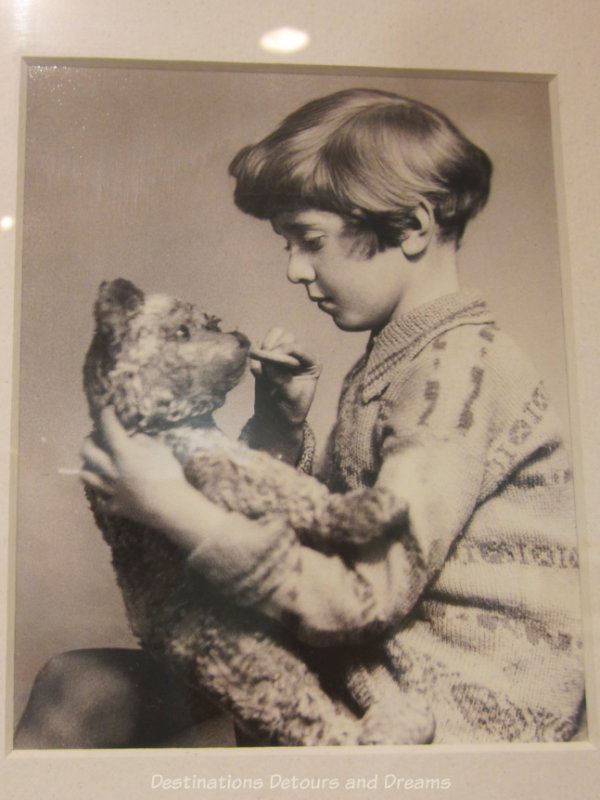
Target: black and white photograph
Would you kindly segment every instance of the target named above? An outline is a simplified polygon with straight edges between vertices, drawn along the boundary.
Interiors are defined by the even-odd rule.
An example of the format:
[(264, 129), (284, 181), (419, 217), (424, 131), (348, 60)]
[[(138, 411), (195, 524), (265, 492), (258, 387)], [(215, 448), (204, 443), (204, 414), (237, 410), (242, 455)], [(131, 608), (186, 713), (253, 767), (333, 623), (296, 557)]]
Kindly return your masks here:
[[(119, 771), (118, 796), (149, 797), (172, 791), (222, 797), (385, 797), (408, 791), (469, 798), (481, 782), (477, 754), (496, 770), (489, 797), (496, 797), (507, 765), (528, 774), (528, 764), (565, 764), (564, 778), (595, 751), (596, 723), (590, 584), (594, 553), (584, 521), (581, 431), (576, 414), (573, 330), (557, 83), (552, 74), (282, 63), (100, 57), (91, 51), (85, 57), (28, 55), (21, 65), (9, 544), (6, 750), (8, 771), (76, 763), (97, 797), (108, 762)], [(5, 214), (1, 229), (11, 235), (16, 219)]]
[[(90, 748), (207, 745), (385, 745), (568, 741), (580, 733), (585, 704), (577, 541), (565, 396), (565, 361), (547, 84), (540, 82), (445, 80), (377, 76), (31, 65), (28, 71), (25, 162), (15, 676), (20, 708), (34, 679), (15, 737), (16, 748)], [(214, 730), (219, 711), (233, 722)]]

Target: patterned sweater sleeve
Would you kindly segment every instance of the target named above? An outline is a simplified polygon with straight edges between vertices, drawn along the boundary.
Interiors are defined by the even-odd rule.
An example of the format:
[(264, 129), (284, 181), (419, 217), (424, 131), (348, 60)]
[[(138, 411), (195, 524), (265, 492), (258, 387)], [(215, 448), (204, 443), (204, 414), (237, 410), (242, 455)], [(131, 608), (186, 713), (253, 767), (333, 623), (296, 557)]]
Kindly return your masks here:
[[(282, 519), (280, 539), (286, 541), (286, 549), (278, 548), (276, 568), (269, 570), (261, 591), (253, 594), (259, 608), (291, 629), (299, 639), (320, 645), (360, 641), (383, 633), (402, 621), (440, 570), (455, 539), (462, 532), (478, 500), (483, 478), (485, 450), (489, 442), (493, 403), (480, 366), (464, 358), (460, 336), (455, 337), (440, 360), (434, 351), (420, 354), (387, 389), (375, 433), (381, 467), (373, 490), (391, 494), (405, 513), (395, 515), (395, 522), (381, 520), (387, 532), (359, 546), (326, 553), (305, 545), (287, 532)], [(271, 527), (270, 550), (277, 536)], [(452, 346), (459, 349), (455, 354), (449, 351)]]
[[(380, 416), (377, 434), (381, 465), (374, 489), (391, 493), (406, 511), (394, 525), (388, 525), (388, 535), (376, 538), (354, 553), (325, 555), (295, 542), (288, 554), (279, 585), (261, 607), (295, 630), (297, 637), (315, 644), (357, 641), (373, 634), (377, 635), (400, 623), (439, 573), (455, 540), (461, 535), (479, 500), (484, 476), (487, 448), (492, 434), (494, 398), (484, 384), (482, 368), (448, 352), (443, 362), (427, 353), (415, 360), (399, 382), (389, 385)], [(461, 347), (460, 336), (447, 345)]]

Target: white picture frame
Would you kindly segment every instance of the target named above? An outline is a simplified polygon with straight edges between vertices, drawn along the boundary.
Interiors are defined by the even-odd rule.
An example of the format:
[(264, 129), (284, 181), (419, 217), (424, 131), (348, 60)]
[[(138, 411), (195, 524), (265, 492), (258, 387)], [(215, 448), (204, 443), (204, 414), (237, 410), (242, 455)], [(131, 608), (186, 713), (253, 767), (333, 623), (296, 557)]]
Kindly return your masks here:
[[(1, 640), (6, 643), (4, 682), (4, 743), (0, 779), (7, 798), (25, 798), (48, 794), (63, 798), (118, 796), (143, 799), (169, 790), (152, 776), (176, 778), (210, 775), (224, 779), (214, 793), (220, 797), (256, 796), (357, 797), (362, 795), (344, 781), (352, 776), (365, 778), (368, 796), (387, 797), (410, 789), (386, 786), (385, 775), (449, 780), (449, 787), (419, 792), (460, 797), (562, 797), (568, 792), (592, 798), (600, 772), (597, 744), (596, 676), (593, 666), (598, 647), (598, 591), (593, 580), (599, 557), (593, 522), (599, 509), (593, 483), (598, 469), (599, 436), (593, 412), (598, 389), (594, 302), (598, 294), (594, 235), (598, 184), (595, 134), (598, 129), (598, 101), (594, 95), (596, 57), (592, 33), (600, 15), (589, 3), (570, 10), (558, 2), (407, 3), (379, 2), (377, 15), (365, 15), (358, 3), (334, 1), (300, 11), (291, 3), (260, 3), (252, 9), (241, 0), (224, 4), (182, 0), (175, 14), (172, 5), (136, 0), (126, 7), (95, 7), (83, 0), (45, 5), (40, 2), (14, 3), (1, 62), (6, 95), (3, 101), (1, 223), (0, 244), (4, 264), (13, 265), (1, 276), (5, 306), (1, 334), (7, 357), (0, 399), (6, 408), (1, 440), (5, 469), (2, 474), (2, 567), (6, 576), (6, 607)], [(18, 405), (10, 402), (19, 372), (19, 355), (10, 345), (19, 321), (20, 276), (23, 196), (23, 128), (26, 118), (24, 75), (27, 65), (43, 58), (50, 64), (65, 59), (120, 60), (121, 65), (137, 59), (165, 68), (170, 63), (230, 63), (242, 70), (258, 63), (283, 71), (326, 65), (347, 73), (352, 69), (407, 70), (411, 75), (506, 79), (522, 78), (546, 82), (551, 93), (554, 150), (569, 386), (568, 393), (575, 464), (587, 650), (588, 740), (567, 745), (406, 748), (377, 748), (349, 753), (340, 750), (264, 751), (254, 749), (151, 751), (12, 751), (14, 656), (16, 477), (8, 478), (12, 443), (17, 442)], [(259, 38), (266, 30), (290, 22), (309, 32), (311, 44), (298, 54), (273, 56), (260, 49)], [(293, 778), (338, 778), (338, 788), (329, 788), (324, 780), (315, 780), (315, 788), (282, 784)], [(242, 796), (235, 779), (246, 776), (263, 783)]]

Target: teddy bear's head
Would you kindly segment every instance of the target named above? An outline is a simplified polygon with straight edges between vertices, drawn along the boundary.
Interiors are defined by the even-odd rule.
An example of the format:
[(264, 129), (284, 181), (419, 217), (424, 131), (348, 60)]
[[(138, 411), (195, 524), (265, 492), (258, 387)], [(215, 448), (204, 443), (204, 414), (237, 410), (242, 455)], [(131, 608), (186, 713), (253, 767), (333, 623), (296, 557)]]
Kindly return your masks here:
[(249, 345), (247, 338), (239, 332), (221, 332), (219, 319), (195, 308), (191, 303), (162, 294), (146, 295), (132, 283), (122, 278), (101, 284), (95, 306), (96, 330), (84, 365), (84, 386), (92, 418), (96, 420), (103, 406), (112, 404), (125, 428), (149, 432), (161, 430), (181, 423), (202, 424), (224, 402), (226, 394), (237, 384), (245, 370)]

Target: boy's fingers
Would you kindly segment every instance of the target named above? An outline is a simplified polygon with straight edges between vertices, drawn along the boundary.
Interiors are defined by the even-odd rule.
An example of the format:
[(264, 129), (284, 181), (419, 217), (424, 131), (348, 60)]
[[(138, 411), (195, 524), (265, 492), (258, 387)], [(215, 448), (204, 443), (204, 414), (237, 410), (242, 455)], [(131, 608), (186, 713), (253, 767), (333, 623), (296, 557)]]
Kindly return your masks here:
[(265, 350), (257, 348), (253, 348), (249, 352), (251, 358), (260, 362), (279, 364), (291, 367), (297, 367), (299, 364), (299, 360), (292, 355), (286, 353), (281, 350)]
[(298, 349), (292, 349), (289, 354), (298, 361), (304, 372), (317, 377), (321, 371), (321, 365), (318, 359), (311, 354)]
[(280, 346), (290, 345), (294, 343), (295, 338), (292, 334), (285, 331), (281, 328), (277, 327), (271, 329), (264, 338), (262, 345), (262, 349), (270, 350)]
[(115, 481), (118, 477), (118, 473), (110, 455), (93, 443), (90, 439), (86, 439), (80, 451), (80, 456), (84, 463), (84, 470), (88, 472), (93, 472), (104, 476)]
[[(318, 375), (320, 371), (320, 365), (317, 359), (298, 345), (293, 334), (287, 332), (278, 327), (270, 330), (265, 337), (260, 348), (254, 349), (257, 356), (265, 361), (269, 361), (268, 354), (271, 353), (271, 361), (275, 363), (280, 356), (280, 362), (290, 366), (301, 366), (306, 371)], [(250, 355), (254, 355), (251, 350)], [(291, 360), (295, 360), (296, 364)]]
[(269, 349), (275, 346), (279, 338), (284, 331), (280, 328), (276, 327), (270, 329), (265, 336), (260, 346), (265, 349)]
[(110, 495), (113, 490), (113, 488), (109, 481), (105, 479), (96, 472), (86, 469), (82, 469), (80, 473), (80, 477), (83, 483), (92, 488), (106, 495)]
[(121, 441), (128, 438), (128, 435), (118, 419), (113, 406), (109, 405), (101, 410), (100, 421), (102, 430), (106, 442), (110, 450), (113, 451)]

